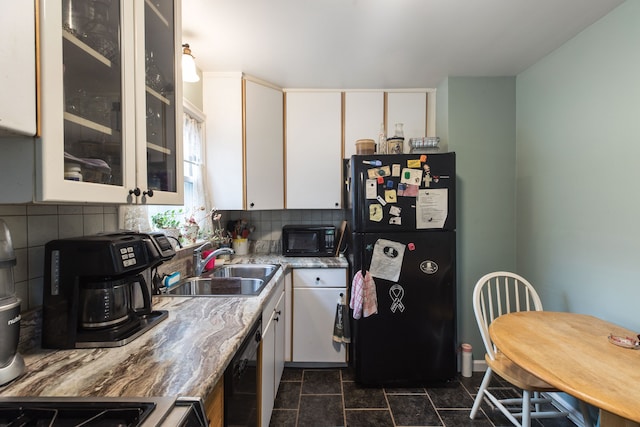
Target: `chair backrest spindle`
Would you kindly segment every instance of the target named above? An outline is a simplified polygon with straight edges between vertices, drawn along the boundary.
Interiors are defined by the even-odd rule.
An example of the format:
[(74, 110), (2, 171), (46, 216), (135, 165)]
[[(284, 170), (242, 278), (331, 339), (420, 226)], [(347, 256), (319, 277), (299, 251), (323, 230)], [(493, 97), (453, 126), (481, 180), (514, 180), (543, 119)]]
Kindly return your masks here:
[(488, 330), (490, 324), (497, 318), (504, 314), (521, 311), (542, 310), (542, 306), (539, 296), (531, 284), (525, 279), (514, 273), (500, 271), (485, 275), (475, 284), (473, 295), (473, 304), (475, 317), (479, 327), (486, 351), (490, 358), (495, 358), (495, 347), (491, 341)]

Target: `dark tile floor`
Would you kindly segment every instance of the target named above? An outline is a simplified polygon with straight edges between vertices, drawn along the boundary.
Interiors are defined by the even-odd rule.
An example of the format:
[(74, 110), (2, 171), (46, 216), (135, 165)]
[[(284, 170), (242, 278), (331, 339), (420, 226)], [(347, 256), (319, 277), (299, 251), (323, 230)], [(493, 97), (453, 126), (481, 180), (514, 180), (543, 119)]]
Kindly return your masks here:
[[(444, 387), (412, 388), (363, 388), (356, 384), (350, 369), (306, 369), (286, 368), (277, 395), (270, 425), (275, 426), (307, 427), (344, 426), (352, 427), (413, 426), (444, 426), (448, 427), (467, 426), (496, 427), (511, 426), (510, 422), (497, 410), (493, 410), (485, 403), (474, 421), (469, 418), (469, 412), (481, 381), (483, 373), (474, 373), (471, 378), (461, 378)], [(533, 422), (531, 427), (576, 427), (566, 417)], [(503, 389), (505, 395), (515, 395), (516, 391), (508, 384), (494, 378), (490, 388)]]

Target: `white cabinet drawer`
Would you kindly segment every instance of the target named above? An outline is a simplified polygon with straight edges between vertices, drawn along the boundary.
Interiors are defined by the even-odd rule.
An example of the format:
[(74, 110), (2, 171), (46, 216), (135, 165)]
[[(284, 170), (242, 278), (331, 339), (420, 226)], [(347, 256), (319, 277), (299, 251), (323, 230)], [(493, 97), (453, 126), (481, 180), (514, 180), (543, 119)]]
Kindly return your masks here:
[(284, 276), (281, 276), (277, 283), (272, 295), (263, 307), (262, 315), (263, 327), (264, 328), (271, 317), (279, 300), (282, 296), (284, 292)]
[(315, 268), (307, 269), (293, 269), (293, 288), (308, 287), (346, 287), (347, 283), (347, 269), (343, 268)]

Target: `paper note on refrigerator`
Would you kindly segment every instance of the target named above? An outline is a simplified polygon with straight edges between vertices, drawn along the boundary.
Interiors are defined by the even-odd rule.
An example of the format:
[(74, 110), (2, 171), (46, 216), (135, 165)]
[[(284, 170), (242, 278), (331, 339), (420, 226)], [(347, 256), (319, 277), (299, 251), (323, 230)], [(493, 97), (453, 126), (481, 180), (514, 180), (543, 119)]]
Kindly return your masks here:
[(440, 189), (421, 189), (418, 193), (416, 205), (416, 228), (420, 229), (443, 228), (448, 214), (448, 188)]
[(401, 175), (401, 183), (409, 185), (420, 185), (421, 183), (423, 173), (422, 170), (407, 168), (403, 168)]
[(366, 199), (376, 199), (377, 197), (377, 181), (374, 179), (367, 179), (365, 182), (365, 195)]
[(399, 278), (403, 260), (406, 245), (401, 243), (379, 238), (374, 245), (370, 268), (370, 274), (375, 277), (395, 282), (397, 282)]

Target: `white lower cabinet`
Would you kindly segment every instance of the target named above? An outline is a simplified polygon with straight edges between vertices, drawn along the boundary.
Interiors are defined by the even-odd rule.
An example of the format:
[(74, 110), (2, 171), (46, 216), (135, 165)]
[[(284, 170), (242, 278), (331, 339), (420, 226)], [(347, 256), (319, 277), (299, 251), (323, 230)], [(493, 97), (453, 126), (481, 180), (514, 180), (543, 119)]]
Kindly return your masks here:
[(284, 361), (285, 347), (284, 338), (286, 318), (285, 309), (284, 281), (281, 279), (277, 286), (276, 292), (265, 306), (262, 315), (263, 324), (261, 348), (261, 413), (260, 422), (262, 426), (268, 426), (271, 416), (278, 388), (284, 367)]
[(293, 269), (293, 277), (292, 362), (312, 363), (345, 364), (347, 355), (345, 344), (333, 342), (333, 331), (337, 304), (346, 293), (347, 275), (347, 270), (343, 268), (312, 268), (310, 269)]

